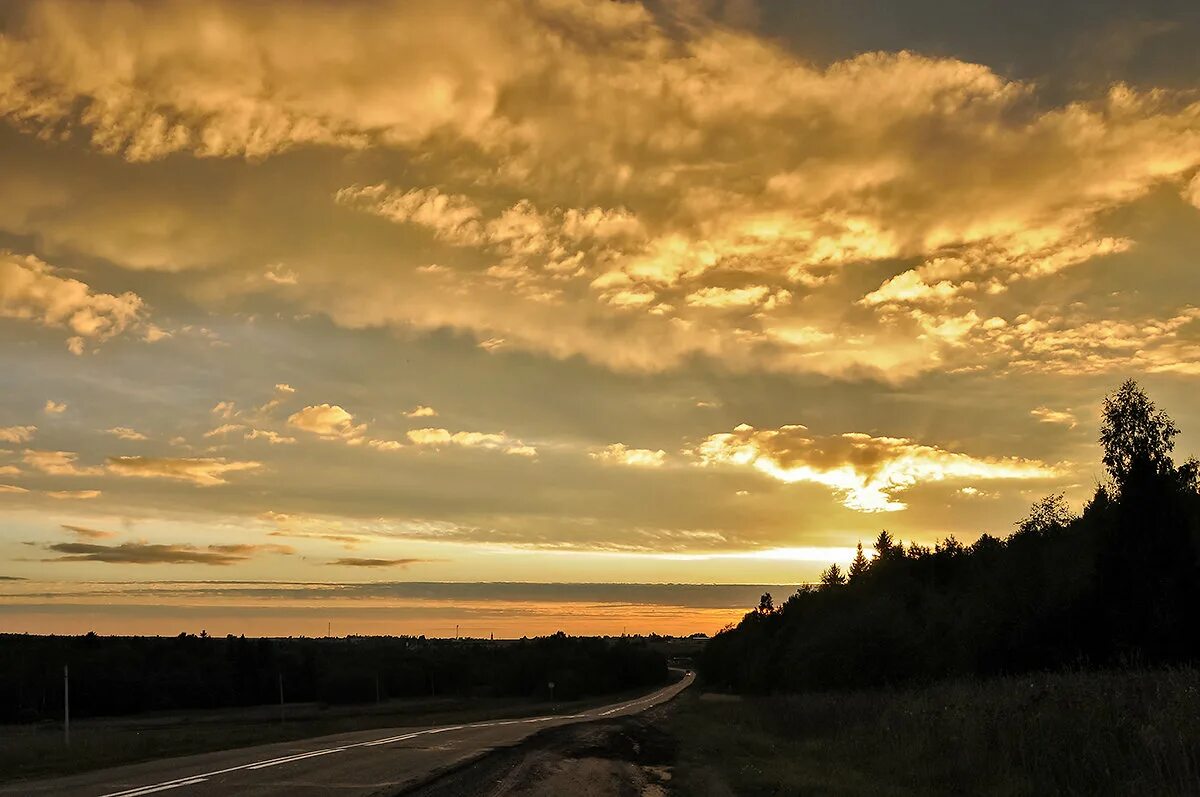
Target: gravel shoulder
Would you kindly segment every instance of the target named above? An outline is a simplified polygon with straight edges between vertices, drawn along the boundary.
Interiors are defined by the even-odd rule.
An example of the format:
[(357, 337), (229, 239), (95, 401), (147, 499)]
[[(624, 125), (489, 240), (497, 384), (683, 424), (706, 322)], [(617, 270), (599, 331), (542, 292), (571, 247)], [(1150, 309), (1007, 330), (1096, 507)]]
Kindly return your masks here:
[(667, 704), (638, 715), (607, 722), (593, 722), (553, 729), (537, 735), (514, 747), (496, 751), (465, 767), (449, 773), (422, 787), (402, 793), (407, 797), (557, 797), (562, 794), (583, 797), (664, 797), (670, 793), (670, 786), (677, 749), (673, 738), (663, 726), (674, 705)]

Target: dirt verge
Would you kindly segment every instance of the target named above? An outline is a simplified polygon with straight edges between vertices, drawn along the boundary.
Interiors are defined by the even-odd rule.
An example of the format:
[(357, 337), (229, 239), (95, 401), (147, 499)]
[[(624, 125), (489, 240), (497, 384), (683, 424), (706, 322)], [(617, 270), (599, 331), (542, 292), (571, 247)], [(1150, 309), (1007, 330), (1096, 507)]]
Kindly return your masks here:
[(677, 751), (675, 739), (662, 728), (662, 721), (671, 708), (668, 704), (638, 715), (607, 722), (591, 722), (557, 728), (538, 734), (511, 748), (497, 751), (459, 770), (449, 773), (426, 785), (402, 793), (407, 797), (557, 797), (562, 794), (577, 797), (664, 797), (669, 793), (669, 785)]

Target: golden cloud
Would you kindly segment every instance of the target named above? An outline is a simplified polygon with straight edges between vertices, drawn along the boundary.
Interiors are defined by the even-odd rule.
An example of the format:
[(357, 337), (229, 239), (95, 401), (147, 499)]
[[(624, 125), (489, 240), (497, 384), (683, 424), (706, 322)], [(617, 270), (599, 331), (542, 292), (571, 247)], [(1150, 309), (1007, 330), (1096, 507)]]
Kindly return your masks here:
[(289, 269), (281, 264), (275, 264), (266, 271), (263, 276), (268, 281), (277, 285), (288, 286), (297, 284), (299, 278), (295, 271)]
[(107, 433), (117, 437), (120, 439), (130, 441), (144, 441), (148, 439), (147, 436), (129, 427), (114, 427), (107, 430)]
[(23, 456), (23, 462), (38, 471), (51, 475), (68, 476), (95, 475), (102, 473), (102, 469), (98, 467), (86, 466), (82, 467), (76, 464), (79, 455), (75, 452), (38, 450), (25, 450)]
[(268, 532), (268, 536), (320, 540), (340, 543), (346, 550), (352, 550), (358, 547), (366, 541), (365, 537), (348, 534), (326, 533), (282, 530)]
[(102, 494), (100, 490), (89, 489), (87, 490), (74, 490), (48, 491), (44, 493), (47, 497), (57, 500), (89, 500), (97, 498)]
[(421, 428), (408, 431), (407, 436), (411, 443), (419, 447), (437, 448), (447, 446), (452, 446), (498, 450), (508, 454), (533, 458), (537, 453), (536, 448), (514, 439), (503, 433), (486, 433), (466, 431), (452, 432), (443, 428)]
[(1067, 410), (1056, 410), (1046, 407), (1038, 407), (1030, 411), (1030, 415), (1043, 423), (1066, 425), (1073, 429), (1076, 425), (1077, 421), (1073, 413)]
[(17, 444), (20, 444), (32, 439), (37, 430), (37, 426), (28, 425), (22, 426), (0, 427), (0, 441)]
[(334, 198), (338, 203), (360, 208), (398, 223), (412, 223), (428, 229), (440, 240), (459, 246), (479, 245), (485, 241), (485, 235), (480, 220), (482, 213), (467, 196), (443, 194), (435, 187), (398, 192), (392, 191), (386, 183), (367, 186), (353, 186), (339, 190)]
[(632, 467), (649, 468), (655, 468), (662, 467), (666, 461), (666, 450), (656, 450), (631, 448), (621, 443), (615, 443), (588, 453), (591, 458), (606, 464), (614, 464)]
[(268, 532), (268, 536), (321, 540), (339, 543), (346, 549), (353, 549), (369, 541), (374, 535), (368, 531), (346, 526), (341, 520), (303, 516), (269, 510), (259, 515), (258, 519), (275, 526), (275, 530)]
[(804, 426), (790, 425), (761, 431), (743, 423), (732, 432), (710, 435), (692, 453), (700, 466), (730, 465), (750, 467), (785, 483), (808, 482), (824, 485), (840, 493), (845, 507), (864, 512), (897, 511), (907, 507), (893, 495), (919, 484), (952, 480), (1008, 480), (1049, 479), (1059, 475), (1059, 469), (1040, 462), (1017, 458), (981, 458), (916, 443), (905, 438), (873, 437), (859, 432), (826, 437), (814, 437)]
[(740, 307), (750, 307), (759, 305), (772, 293), (767, 286), (759, 285), (752, 285), (744, 287), (732, 289), (713, 287), (702, 288), (690, 294), (686, 298), (687, 304), (699, 307), (721, 308)]
[(295, 444), (296, 438), (284, 435), (274, 431), (257, 429), (247, 429), (244, 435), (244, 439), (249, 440), (263, 439), (272, 445), (289, 444)]
[(864, 296), (860, 303), (870, 306), (890, 304), (948, 305), (958, 298), (994, 295), (1004, 292), (1014, 281), (1045, 276), (1096, 258), (1128, 251), (1134, 242), (1125, 238), (1077, 236), (1073, 239), (1066, 235), (1047, 234), (1045, 230), (1033, 230), (978, 245), (963, 247), (961, 251), (942, 255), (928, 260), (920, 266), (890, 278), (877, 289)]
[[(980, 340), (977, 329), (1003, 314), (987, 305), (1012, 285), (1129, 250), (1136, 243), (1101, 230), (1108, 212), (1170, 185), (1194, 202), (1200, 183), (1200, 105), (1190, 93), (1114, 86), (1108, 92), (1058, 104), (983, 65), (910, 53), (868, 53), (819, 67), (770, 40), (667, 9), (587, 0), (574, 3), (448, 0), (429, 8), (396, 1), (366, 11), (354, 5), (279, 7), (229, 1), (204, 4), (30, 3), (19, 8), (0, 40), (0, 115), (20, 129), (51, 136), (80, 132), (97, 150), (138, 162), (174, 154), (261, 159), (302, 146), (420, 153), (422, 181), (411, 186), (367, 180), (343, 187), (330, 201), (424, 234), (439, 261), (434, 267), (419, 246), (396, 252), (257, 260), (252, 274), (213, 275), (213, 294), (269, 289), (346, 327), (396, 326), (469, 330), (488, 351), (503, 345), (629, 370), (662, 370), (703, 354), (735, 367), (903, 378), (1005, 352)], [(210, 266), (216, 252), (238, 252), (237, 237), (133, 247), (116, 222), (55, 239), (133, 268)], [(912, 259), (848, 299), (845, 265)], [(45, 234), (36, 213), (13, 211), (22, 233)], [(175, 229), (181, 222), (163, 210), (152, 228)], [(82, 351), (88, 335), (75, 333), (71, 350)]]
[(560, 277), (579, 274), (585, 258), (591, 262), (604, 257), (615, 241), (641, 238), (643, 230), (637, 219), (625, 209), (587, 208), (554, 209), (543, 213), (529, 200), (523, 199), (489, 218), (465, 195), (444, 195), (435, 187), (400, 192), (385, 184), (354, 186), (337, 191), (335, 201), (399, 223), (410, 223), (429, 229), (437, 239), (459, 247), (481, 247), (504, 257), (502, 263), (489, 269), (488, 274), (499, 279), (519, 282), (523, 279), (537, 279), (524, 267), (531, 258), (542, 269)]
[(355, 425), (351, 414), (338, 405), (322, 404), (306, 407), (288, 417), (288, 423), (297, 428), (325, 438), (342, 438), (347, 440), (360, 437), (366, 430), (366, 424)]
[(1197, 173), (1192, 179), (1183, 191), (1183, 198), (1199, 210), (1200, 208), (1200, 173)]
[(188, 481), (199, 486), (215, 486), (227, 483), (225, 474), (258, 469), (263, 464), (255, 461), (231, 461), (224, 458), (172, 458), (129, 456), (119, 456), (107, 458), (107, 470), (111, 473), (122, 476)]
[(1200, 341), (1184, 333), (1200, 320), (1200, 308), (1187, 306), (1168, 318), (1150, 317), (1132, 320), (1088, 319), (1078, 307), (1069, 308), (1066, 313), (1020, 314), (1010, 323), (971, 330), (976, 346), (997, 352), (1015, 368), (1032, 371), (1052, 371), (1062, 374), (1086, 374), (1116, 371), (1200, 375)]
[(212, 408), (211, 412), (225, 419), (231, 419), (239, 414), (236, 408), (235, 402), (229, 401), (220, 401)]
[[(923, 122), (947, 128), (950, 154), (974, 141), (954, 163), (930, 162), (907, 125), (923, 124), (913, 106), (894, 108), (895, 97), (875, 97), (872, 118), (883, 105), (885, 120), (845, 119), (824, 105), (813, 112), (828, 113), (859, 135), (866, 123), (870, 142), (836, 168), (816, 163), (771, 177), (765, 192), (744, 194), (719, 186), (670, 183), (673, 197), (645, 188), (649, 223), (622, 209), (632, 223), (621, 238), (581, 247), (562, 234), (563, 220), (577, 209), (540, 211), (527, 199), (491, 217), (477, 199), (455, 194), (449, 221), (428, 219), (424, 224), (445, 241), (499, 253), (504, 261), (480, 275), (441, 269), (436, 273), (464, 313), (441, 314), (436, 306), (411, 314), (404, 301), (392, 295), (375, 313), (369, 298), (355, 305), (363, 315), (348, 324), (403, 323), (462, 326), (484, 336), (565, 356), (581, 353), (621, 369), (660, 369), (699, 351), (744, 366), (840, 373), (859, 371), (903, 378), (942, 362), (967, 343), (968, 317), (945, 318), (943, 309), (956, 301), (980, 302), (1005, 291), (1014, 280), (1039, 278), (1098, 258), (1129, 251), (1134, 242), (1096, 232), (1096, 220), (1103, 209), (1127, 203), (1200, 162), (1177, 145), (1177, 136), (1200, 143), (1200, 108), (1116, 91), (1103, 100), (1033, 117), (1024, 103), (1032, 88), (1003, 81), (980, 66), (903, 56), (868, 56), (804, 78), (826, 89), (855, 76), (847, 96), (873, 96), (880, 86), (919, 76), (930, 104), (963, 102), (957, 122), (932, 111)], [(778, 333), (789, 325), (793, 295), (836, 284), (836, 267), (850, 262), (925, 256), (925, 264), (891, 278), (861, 301), (879, 313), (857, 336), (862, 345), (830, 347), (828, 341), (847, 319), (830, 318), (803, 341)], [(395, 221), (417, 223), (413, 212), (390, 213), (388, 203), (431, 198), (431, 189), (386, 192), (376, 186), (341, 193), (339, 199)], [(996, 178), (981, 186), (976, 172), (959, 170), (959, 162), (985, 160), (987, 171), (1006, 171), (1012, 146), (1045, 172), (1028, 182)], [(1081, 127), (1110, 138), (1102, 147), (1110, 166), (1128, 177), (1115, 181), (1072, 139)], [(1074, 166), (1069, 176), (1039, 153), (1047, 136)], [(663, 219), (661, 203), (682, 199), (687, 215)], [(893, 313), (896, 303), (930, 306), (922, 315)], [(869, 157), (864, 179), (851, 179), (858, 157)], [(696, 313), (713, 308), (739, 312), (715, 320)], [(493, 232), (505, 216), (514, 232), (508, 240)], [(1134, 141), (1136, 129), (1155, 139), (1151, 149)], [(637, 315), (621, 325), (604, 320), (612, 313)], [(487, 307), (460, 305), (469, 290)], [(741, 284), (728, 284), (724, 271), (741, 272)], [(991, 135), (996, 125), (1003, 131), (1003, 147)], [(1114, 117), (1129, 130), (1112, 132)], [(501, 250), (498, 239), (516, 242)]]
[[(144, 311), (143, 301), (130, 291), (119, 296), (93, 292), (88, 285), (78, 280), (57, 275), (54, 268), (36, 257), (0, 250), (0, 317), (30, 320), (47, 327), (64, 328), (73, 334), (68, 343), (72, 353), (81, 354), (85, 340), (102, 341), (142, 324)], [(61, 411), (51, 409), (52, 402), (47, 402), (47, 412)]]

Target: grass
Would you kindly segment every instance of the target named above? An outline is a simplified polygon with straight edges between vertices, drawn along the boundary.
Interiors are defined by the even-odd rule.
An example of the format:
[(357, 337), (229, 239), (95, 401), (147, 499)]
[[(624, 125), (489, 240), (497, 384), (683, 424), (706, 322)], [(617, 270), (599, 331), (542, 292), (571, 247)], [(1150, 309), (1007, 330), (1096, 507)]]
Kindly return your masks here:
[(1200, 793), (1200, 669), (1041, 674), (980, 681), (951, 682), (918, 689), (743, 698), (701, 694), (685, 695), (666, 722), (680, 744), (673, 791), (697, 796), (970, 794), (1007, 795), (1190, 795)]
[(574, 712), (643, 694), (645, 689), (570, 702), (551, 703), (514, 699), (453, 699), (393, 701), (367, 705), (330, 707), (314, 704), (288, 704), (283, 722), (276, 706), (72, 721), (70, 749), (65, 748), (61, 723), (0, 727), (0, 782), (45, 776), (61, 775), (158, 758), (215, 751), (375, 728), (412, 727), (479, 721), (497, 717), (513, 717)]

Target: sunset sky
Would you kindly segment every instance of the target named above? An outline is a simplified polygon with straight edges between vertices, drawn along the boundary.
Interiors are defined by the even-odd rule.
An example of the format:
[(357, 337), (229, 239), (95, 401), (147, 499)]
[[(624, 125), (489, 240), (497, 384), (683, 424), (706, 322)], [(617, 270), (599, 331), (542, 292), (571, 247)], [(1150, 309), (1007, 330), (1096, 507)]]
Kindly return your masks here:
[(1062, 491), (1077, 509), (1103, 477), (1096, 438), (1101, 397), (1131, 375), (1179, 422), (1181, 453), (1200, 453), (1200, 5), (1189, 2), (864, 0), (597, 2), (578, 0), (248, 3), (10, 2), (0, 10), (0, 631), (297, 634), (339, 633), (520, 634), (714, 631), (742, 614), (765, 584), (784, 595), (885, 528), (906, 541), (1007, 533), (1037, 497)]

